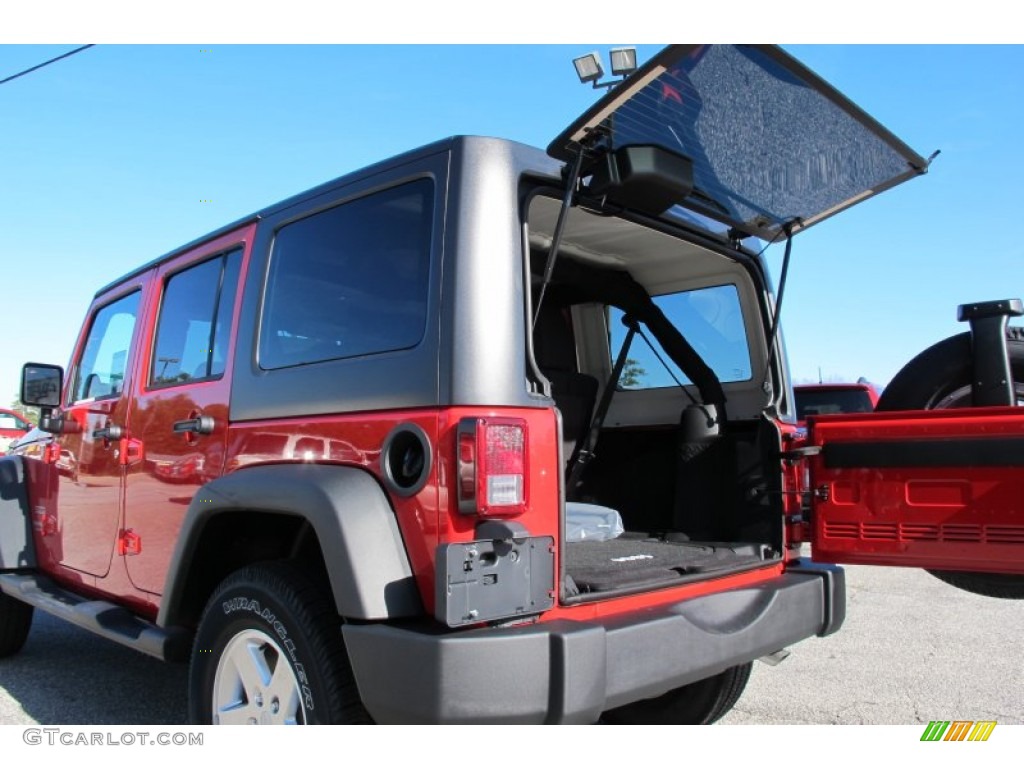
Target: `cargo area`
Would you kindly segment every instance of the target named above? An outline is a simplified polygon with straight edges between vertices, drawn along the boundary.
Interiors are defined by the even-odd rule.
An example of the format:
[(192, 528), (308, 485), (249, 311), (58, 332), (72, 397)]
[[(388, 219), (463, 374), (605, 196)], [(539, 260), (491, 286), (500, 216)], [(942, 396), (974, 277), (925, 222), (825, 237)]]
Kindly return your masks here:
[[(596, 504), (616, 510), (621, 517), (623, 533), (608, 540), (567, 541), (564, 547), (564, 580), (566, 596), (639, 590), (716, 577), (760, 566), (777, 558), (781, 549), (779, 523), (782, 514), (776, 503), (780, 493), (769, 493), (757, 441), (757, 424), (737, 425), (732, 433), (710, 441), (691, 441), (681, 428), (610, 429), (603, 434), (573, 496), (584, 504)], [(574, 510), (576, 501), (566, 506)]]
[[(704, 243), (686, 241), (625, 221), (573, 208), (534, 324), (531, 347), (535, 375), (534, 392), (549, 394), (561, 416), (565, 501), (561, 583), (563, 601), (596, 599), (707, 579), (760, 567), (778, 559), (782, 550), (782, 514), (779, 464), (780, 436), (776, 423), (762, 414), (767, 399), (755, 372), (763, 371), (766, 345), (756, 296), (741, 261)], [(537, 197), (531, 209), (529, 275), (535, 305), (541, 291), (556, 214), (551, 200)], [(578, 533), (578, 517), (589, 509), (617, 515), (616, 525)], [(638, 328), (626, 342), (630, 322)]]

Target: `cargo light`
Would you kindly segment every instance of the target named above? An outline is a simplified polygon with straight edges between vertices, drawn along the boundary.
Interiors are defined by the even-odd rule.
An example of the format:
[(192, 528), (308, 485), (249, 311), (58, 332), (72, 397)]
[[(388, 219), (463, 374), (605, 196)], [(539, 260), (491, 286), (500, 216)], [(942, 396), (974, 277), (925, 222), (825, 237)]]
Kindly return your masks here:
[(512, 517), (523, 513), (526, 509), (528, 493), (527, 474), (527, 425), (524, 419), (502, 418), (465, 418), (460, 420), (457, 432), (457, 475), (458, 507), (461, 514), (477, 514), (482, 517)]
[[(600, 55), (596, 51), (573, 59), (573, 63), (580, 82), (584, 84), (591, 83), (593, 88), (611, 88), (623, 80), (612, 80), (601, 82), (601, 78), (605, 75)], [(614, 76), (624, 79), (637, 70), (637, 53), (634, 47), (623, 47), (610, 49), (611, 70)]]

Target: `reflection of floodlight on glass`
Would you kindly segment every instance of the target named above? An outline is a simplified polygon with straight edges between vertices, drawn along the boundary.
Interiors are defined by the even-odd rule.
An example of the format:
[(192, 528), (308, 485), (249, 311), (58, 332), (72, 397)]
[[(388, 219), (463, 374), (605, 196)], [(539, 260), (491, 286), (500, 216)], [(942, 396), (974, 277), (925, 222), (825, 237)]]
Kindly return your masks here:
[[(604, 71), (600, 56), (597, 52), (593, 52), (572, 60), (581, 83), (592, 83), (594, 88), (610, 88), (622, 80), (599, 81), (604, 75)], [(636, 49), (631, 47), (610, 49), (611, 68), (613, 75), (624, 79), (637, 69), (637, 60)]]
[(597, 52), (593, 52), (574, 59), (573, 61), (578, 77), (582, 83), (594, 82), (596, 88), (596, 82), (602, 77), (604, 73), (600, 58)]
[(610, 50), (611, 67), (613, 75), (625, 77), (633, 72), (637, 69), (636, 49), (631, 47), (626, 48), (615, 48)]

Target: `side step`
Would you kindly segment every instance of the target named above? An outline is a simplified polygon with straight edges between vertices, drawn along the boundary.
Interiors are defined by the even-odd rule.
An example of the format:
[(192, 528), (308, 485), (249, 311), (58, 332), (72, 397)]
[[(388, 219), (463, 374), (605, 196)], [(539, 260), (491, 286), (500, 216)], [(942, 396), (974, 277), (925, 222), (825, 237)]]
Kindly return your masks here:
[(88, 599), (64, 589), (48, 578), (35, 574), (2, 573), (0, 577), (0, 590), (14, 598), (101, 636), (164, 661), (184, 661), (188, 659), (193, 634), (182, 627), (162, 628), (140, 618), (124, 608), (105, 601)]

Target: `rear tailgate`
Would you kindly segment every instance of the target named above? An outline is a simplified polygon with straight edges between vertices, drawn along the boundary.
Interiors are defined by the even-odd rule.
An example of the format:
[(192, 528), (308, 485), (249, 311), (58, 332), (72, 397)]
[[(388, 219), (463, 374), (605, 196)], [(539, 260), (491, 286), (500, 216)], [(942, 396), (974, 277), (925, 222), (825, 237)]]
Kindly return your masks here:
[(817, 561), (1024, 574), (1024, 408), (997, 408), (881, 413), (810, 418), (808, 442), (821, 450), (810, 458), (812, 509), (812, 557)]

